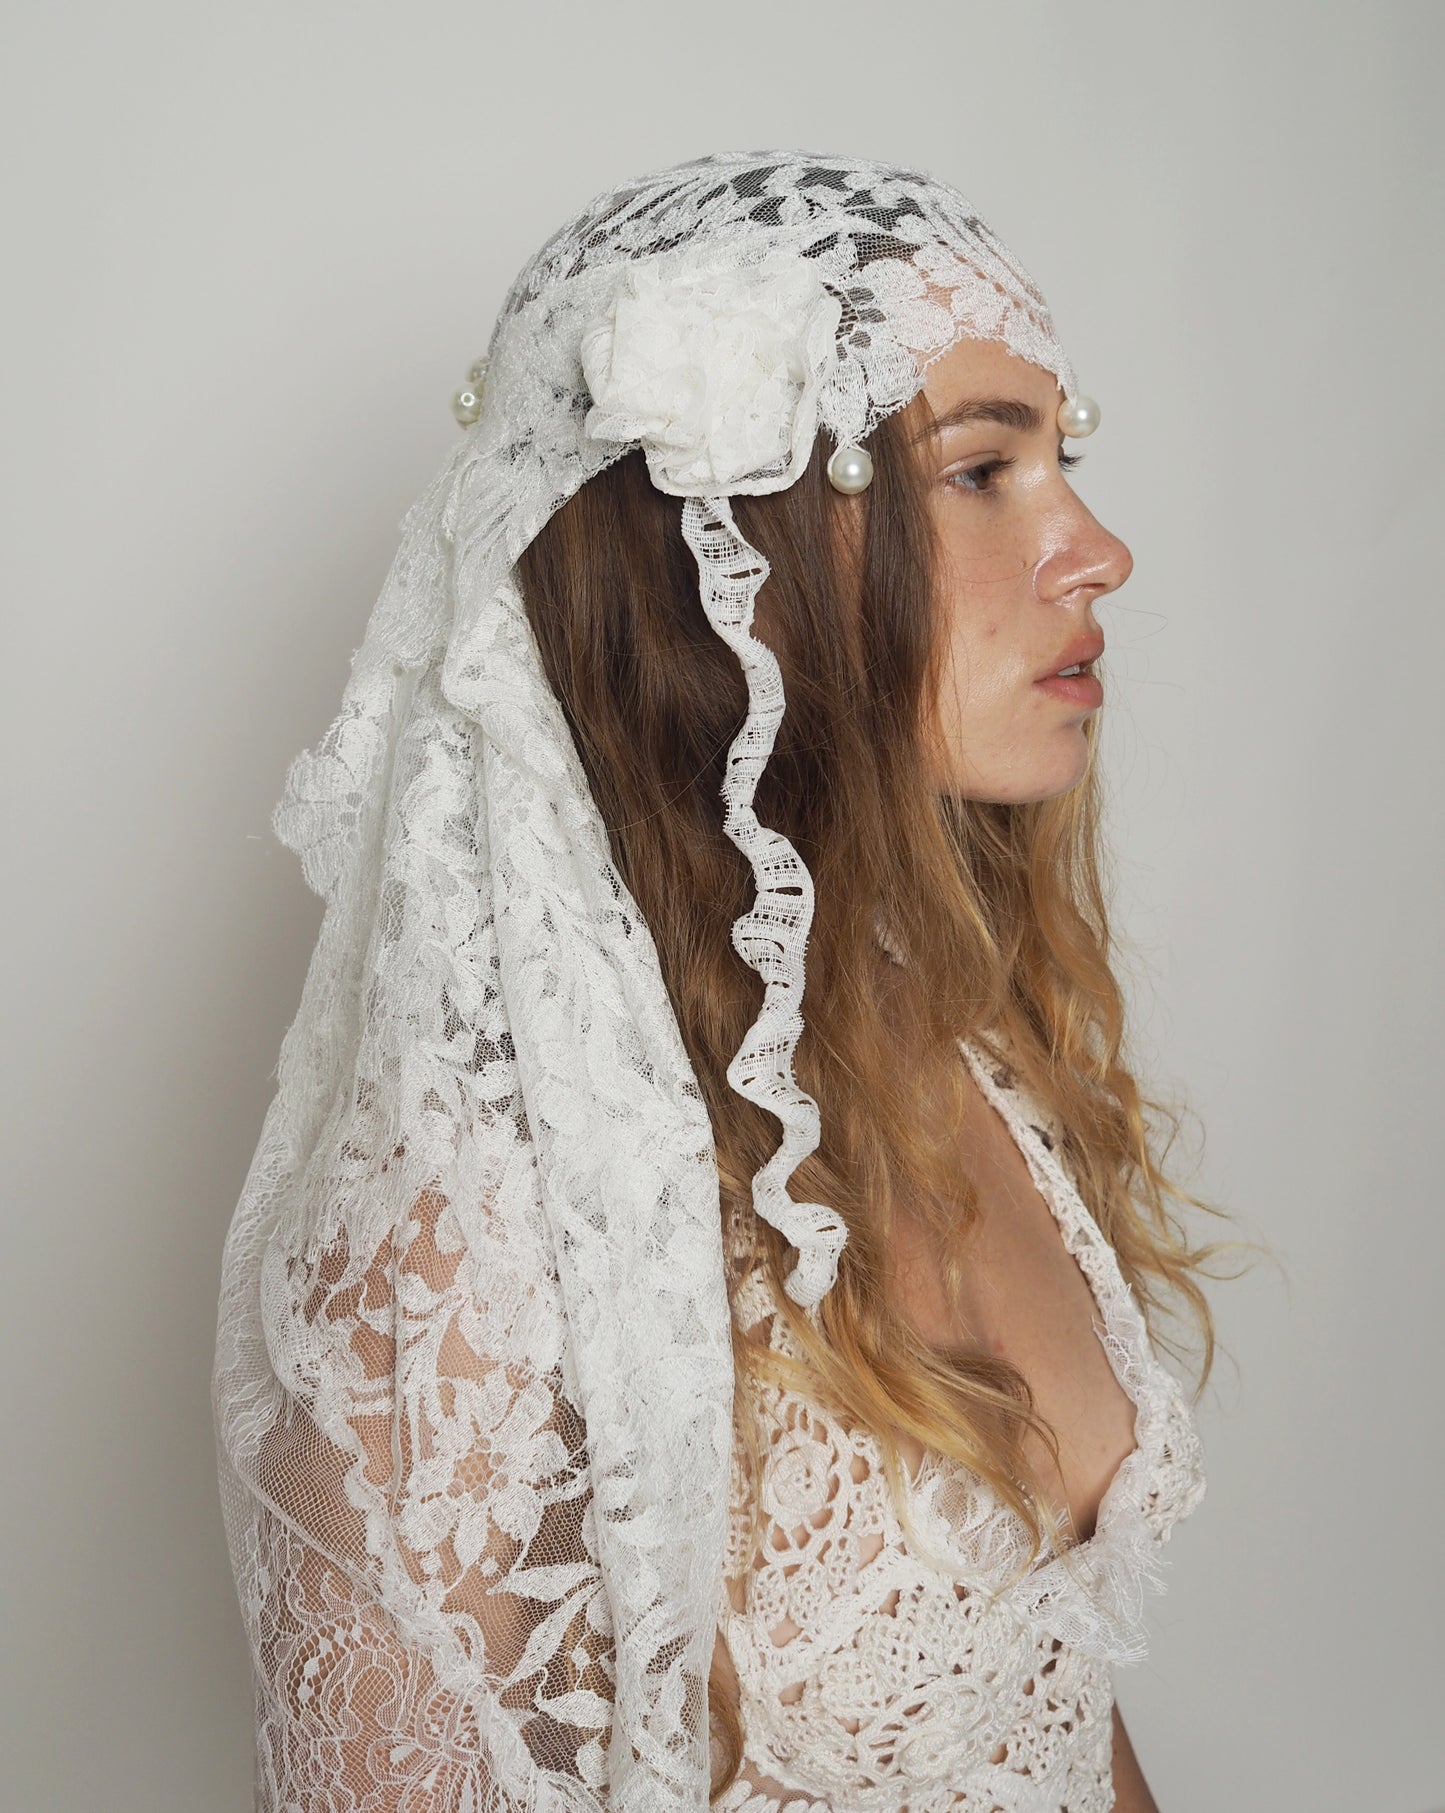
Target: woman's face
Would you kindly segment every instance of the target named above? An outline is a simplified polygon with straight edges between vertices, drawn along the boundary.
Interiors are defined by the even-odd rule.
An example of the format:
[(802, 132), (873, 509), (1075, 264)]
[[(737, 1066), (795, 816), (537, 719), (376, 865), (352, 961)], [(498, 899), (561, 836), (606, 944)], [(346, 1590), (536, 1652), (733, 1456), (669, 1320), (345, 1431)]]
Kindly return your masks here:
[[(946, 643), (942, 681), (929, 743), (938, 790), (981, 800), (1016, 803), (1047, 798), (1069, 790), (1083, 777), (1089, 756), (1083, 725), (1102, 700), (1100, 684), (1087, 670), (1105, 646), (1094, 612), (1095, 602), (1124, 583), (1133, 567), (1128, 547), (1099, 524), (1068, 483), (1065, 467), (1076, 459), (1055, 424), (1061, 392), (1052, 374), (1012, 354), (999, 342), (965, 338), (929, 368), (923, 390), (934, 416), (919, 447), (928, 481), (928, 506), (936, 528)], [(1060, 668), (1082, 661), (1087, 672), (1077, 680), (1049, 680)]]

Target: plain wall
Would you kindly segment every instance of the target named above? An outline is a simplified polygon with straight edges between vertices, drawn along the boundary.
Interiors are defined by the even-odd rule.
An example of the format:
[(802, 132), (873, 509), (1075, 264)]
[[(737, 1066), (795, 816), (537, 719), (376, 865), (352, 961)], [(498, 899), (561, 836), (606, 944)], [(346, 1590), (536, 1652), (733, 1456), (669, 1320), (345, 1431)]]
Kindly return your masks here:
[(1118, 1675), (1118, 1696), (1164, 1813), (1422, 1813), (1445, 1805), (1441, 1562), (1441, 724), (1445, 661), (1439, 574), (1442, 9), (1434, 5), (863, 4), (379, 5), (378, 0), (11, 6), (4, 21), (4, 448), (7, 1155), (19, 1158), (5, 1206), (3, 1808), (26, 1813), (241, 1813), (250, 1806), (249, 1673), (220, 1528), (207, 1393), (221, 1243), (262, 1119), (320, 913), (267, 823), (288, 760), (326, 729), (408, 505), (454, 441), (448, 403), (523, 258), (599, 187), (707, 149), (807, 146), (920, 164), (964, 188), (1039, 279), (1103, 425), (1075, 482), (1135, 552), (1134, 578), (1099, 610), (1110, 644), (1107, 731), (1119, 922), (1151, 1081), (1193, 1104), (1207, 1135), (1194, 1185), (1282, 1256), (1214, 1297), (1229, 1355), (1201, 1409), (1210, 1493), (1175, 1536), (1149, 1664)]

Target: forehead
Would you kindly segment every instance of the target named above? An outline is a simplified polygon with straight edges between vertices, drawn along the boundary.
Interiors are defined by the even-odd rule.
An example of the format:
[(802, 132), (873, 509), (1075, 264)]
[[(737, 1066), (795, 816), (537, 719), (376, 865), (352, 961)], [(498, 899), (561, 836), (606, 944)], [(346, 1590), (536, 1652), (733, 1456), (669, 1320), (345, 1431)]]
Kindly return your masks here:
[(1039, 408), (1050, 421), (1062, 391), (1053, 373), (1012, 353), (1002, 342), (965, 336), (926, 369), (923, 392), (935, 414), (940, 414), (969, 396), (997, 396), (1016, 397)]

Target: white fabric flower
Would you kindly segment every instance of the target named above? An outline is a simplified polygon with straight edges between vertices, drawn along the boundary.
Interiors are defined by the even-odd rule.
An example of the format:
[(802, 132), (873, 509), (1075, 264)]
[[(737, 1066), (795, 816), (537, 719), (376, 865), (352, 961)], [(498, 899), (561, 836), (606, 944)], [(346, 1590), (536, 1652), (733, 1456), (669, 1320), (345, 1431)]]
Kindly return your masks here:
[(805, 1431), (786, 1433), (777, 1440), (764, 1475), (761, 1492), (764, 1511), (775, 1522), (786, 1528), (793, 1528), (819, 1515), (826, 1507), (832, 1488), (830, 1468), (831, 1452), (827, 1446)]
[(776, 251), (754, 266), (642, 261), (629, 267), (608, 311), (584, 330), (579, 352), (592, 403), (584, 427), (597, 440), (642, 444), (656, 488), (676, 496), (708, 496), (779, 490), (792, 483), (805, 467), (817, 432), (819, 395), (835, 364), (834, 339), (842, 308), (806, 257)]

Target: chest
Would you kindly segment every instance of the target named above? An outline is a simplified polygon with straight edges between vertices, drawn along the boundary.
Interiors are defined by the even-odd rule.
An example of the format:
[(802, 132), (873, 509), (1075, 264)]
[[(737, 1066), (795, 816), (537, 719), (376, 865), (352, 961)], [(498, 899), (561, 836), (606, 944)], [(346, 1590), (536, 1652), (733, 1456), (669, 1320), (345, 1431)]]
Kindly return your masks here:
[(1100, 1335), (1101, 1316), (1088, 1280), (1065, 1243), (1058, 1219), (1035, 1183), (1013, 1132), (970, 1077), (961, 1159), (978, 1197), (978, 1218), (966, 1237), (961, 1287), (950, 1295), (944, 1285), (936, 1249), (923, 1229), (905, 1220), (896, 1235), (896, 1286), (901, 1306), (920, 1333), (931, 1341), (1007, 1360), (1019, 1370), (1034, 1394), (1035, 1407), (1059, 1438), (1058, 1466), (1037, 1437), (1026, 1442), (1027, 1455), (1061, 1511), (1067, 1509), (1080, 1542), (1094, 1533), (1100, 1501), (1123, 1460), (1135, 1446), (1135, 1406), (1117, 1379)]

